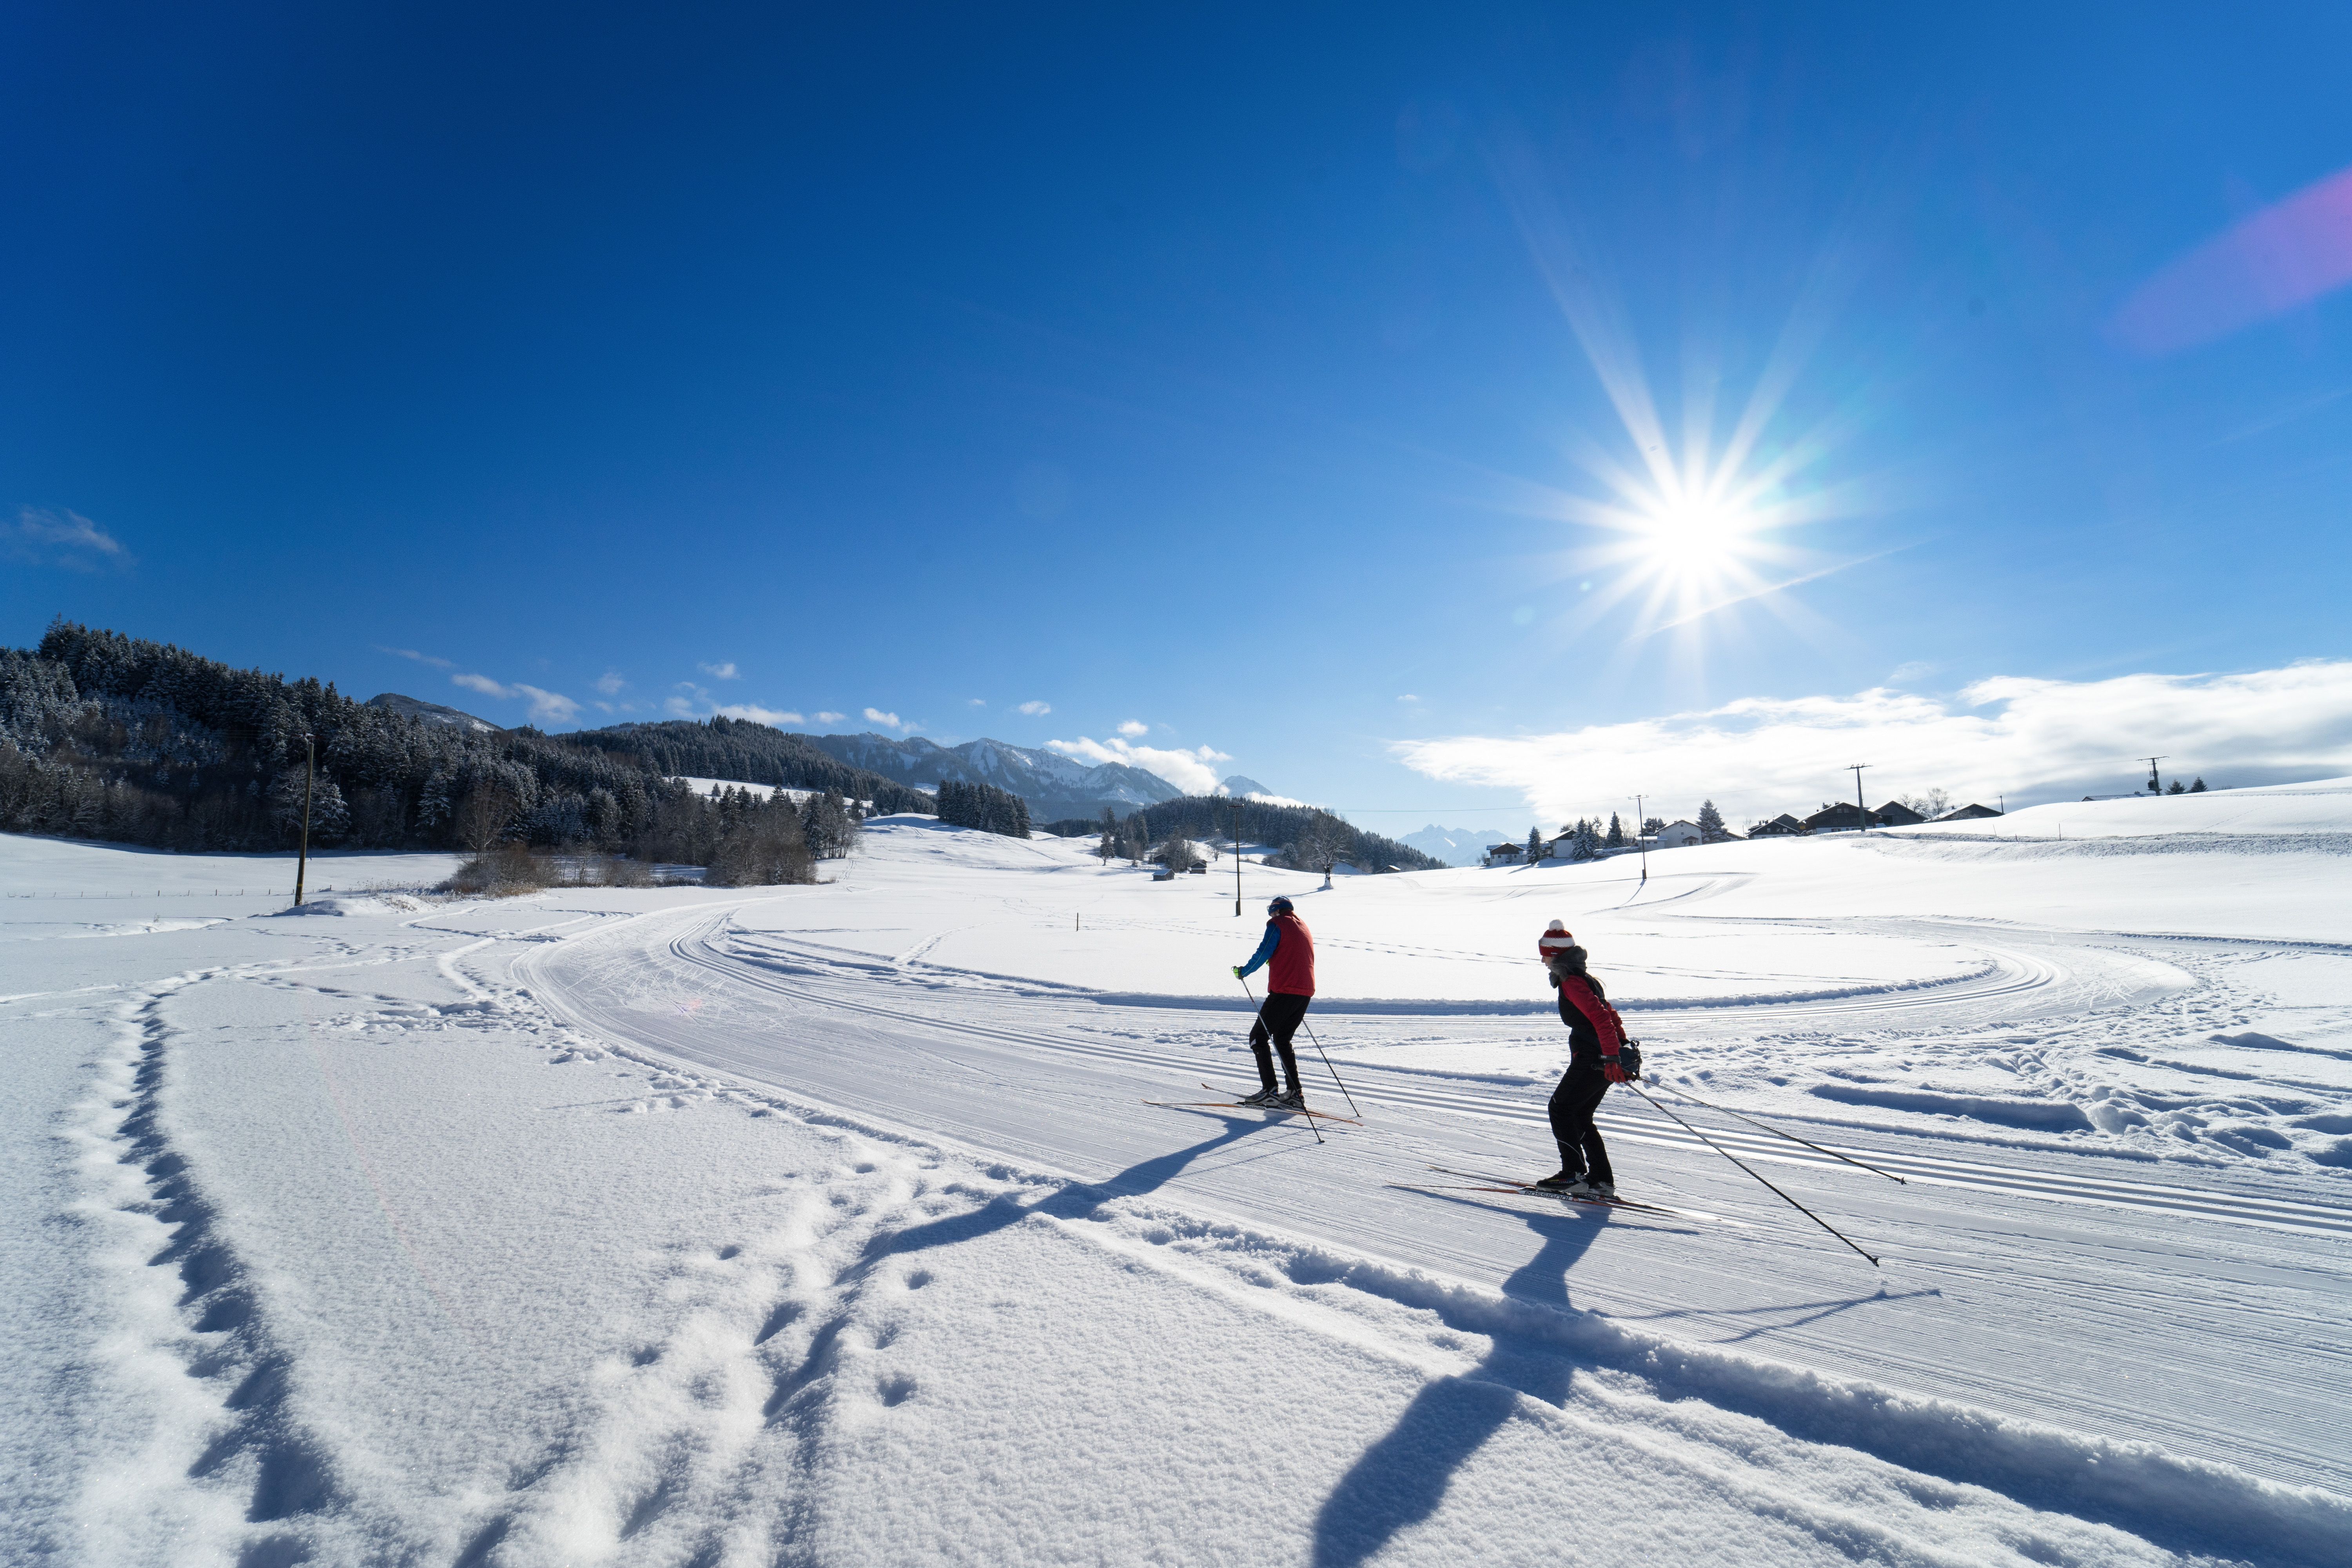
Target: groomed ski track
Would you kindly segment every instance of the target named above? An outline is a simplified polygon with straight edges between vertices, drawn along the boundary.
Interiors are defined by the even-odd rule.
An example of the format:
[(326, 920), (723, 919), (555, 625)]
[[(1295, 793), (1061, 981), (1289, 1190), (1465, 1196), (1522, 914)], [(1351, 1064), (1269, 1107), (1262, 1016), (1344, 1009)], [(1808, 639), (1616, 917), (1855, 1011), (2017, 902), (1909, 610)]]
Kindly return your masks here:
[[(1727, 1215), (1740, 1226), (1706, 1228), (1642, 1215), (1394, 1191), (1438, 1163), (1547, 1167), (1542, 1088), (1366, 1063), (1349, 1047), (1410, 1016), (1325, 1005), (1312, 1016), (1370, 1124), (1328, 1128), (1322, 1147), (1295, 1122), (1136, 1104), (1203, 1077), (1246, 1083), (1245, 1010), (1160, 998), (1132, 1008), (1057, 987), (926, 973), (919, 962), (939, 932), (888, 960), (737, 922), (756, 897), (541, 932), (512, 971), (543, 1005), (605, 1041), (770, 1089), (788, 1100), (916, 1137), (1446, 1277), (1497, 1289), (1562, 1226), (1584, 1226), (1567, 1290), (1574, 1309), (1643, 1328), (2097, 1436), (2129, 1436), (2289, 1483), (2345, 1487), (2340, 1419), (2352, 1383), (2333, 1317), (2352, 1213), (2225, 1172), (2206, 1186), (2143, 1162), (2076, 1152), (2032, 1137), (1966, 1142), (1875, 1128), (1862, 1135), (1820, 1117), (1794, 1129), (1909, 1178), (1903, 1187), (1705, 1112), (1675, 1106), (1742, 1158), (1789, 1167), (1799, 1195), (1886, 1260), (1874, 1271), (1685, 1132), (1619, 1094), (1605, 1122), (1626, 1193)], [(1994, 962), (1944, 985), (1630, 1013), (1655, 1063), (1683, 1023), (1900, 1016), (1906, 1027), (2143, 1007), (2168, 994), (2144, 951), (2165, 941), (1995, 929), (1970, 921), (1969, 936)], [(1301, 1038), (1310, 1098), (1337, 1102), (1311, 1045)], [(1439, 1005), (1440, 1026), (1476, 1029), (1492, 1022)]]

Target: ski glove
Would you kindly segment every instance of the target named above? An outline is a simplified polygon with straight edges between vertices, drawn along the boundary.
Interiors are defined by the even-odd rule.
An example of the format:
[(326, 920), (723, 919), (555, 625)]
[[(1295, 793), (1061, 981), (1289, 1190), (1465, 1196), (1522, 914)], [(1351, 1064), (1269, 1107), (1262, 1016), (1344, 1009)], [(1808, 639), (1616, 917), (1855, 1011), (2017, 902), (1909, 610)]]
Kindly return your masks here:
[(1240, 965), (1233, 966), (1231, 971), (1234, 976), (1237, 980), (1244, 978), (1243, 971)]
[(1612, 1053), (1603, 1055), (1601, 1058), (1601, 1068), (1608, 1082), (1617, 1084), (1628, 1081), (1630, 1077), (1623, 1066), (1619, 1055)]

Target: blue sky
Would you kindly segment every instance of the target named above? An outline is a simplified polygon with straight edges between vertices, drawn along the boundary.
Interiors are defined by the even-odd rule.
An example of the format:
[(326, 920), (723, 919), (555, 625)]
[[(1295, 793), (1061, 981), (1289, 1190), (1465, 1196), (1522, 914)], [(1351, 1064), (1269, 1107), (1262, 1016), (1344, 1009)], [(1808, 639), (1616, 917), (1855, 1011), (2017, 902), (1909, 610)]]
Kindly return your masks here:
[[(1538, 7), (724, 9), (14, 7), (0, 23), (0, 637), (28, 645), (58, 613), (371, 694), (390, 689), (556, 729), (675, 710), (798, 713), (795, 727), (994, 737), (1251, 776), (1391, 829), (1601, 811), (1643, 785), (1675, 815), (1810, 808), (1871, 761), (1873, 795), (1936, 787), (2027, 799), (2130, 785), (2136, 751), (2227, 784), (2352, 771), (2346, 516), (2352, 482), (2352, 216), (2321, 184), (2352, 165), (2340, 76), (2352, 16), (2337, 8)], [(1745, 458), (1688, 535), (1690, 496), (1626, 496), (1717, 462), (1737, 434)]]

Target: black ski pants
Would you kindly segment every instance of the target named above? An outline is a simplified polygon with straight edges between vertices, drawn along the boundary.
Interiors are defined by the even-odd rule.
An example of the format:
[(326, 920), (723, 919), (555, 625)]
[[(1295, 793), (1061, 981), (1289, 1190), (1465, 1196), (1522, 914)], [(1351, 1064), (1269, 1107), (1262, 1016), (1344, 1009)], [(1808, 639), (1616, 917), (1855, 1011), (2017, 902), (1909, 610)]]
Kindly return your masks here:
[(1312, 999), (1306, 995), (1269, 993), (1259, 1011), (1249, 1037), (1264, 1089), (1274, 1089), (1276, 1084), (1269, 1042), (1279, 1054), (1289, 1093), (1302, 1092), (1292, 1042)]
[(1593, 1115), (1611, 1085), (1598, 1067), (1570, 1067), (1549, 1101), (1549, 1121), (1559, 1150), (1563, 1172), (1583, 1174), (1588, 1181), (1613, 1183), (1613, 1173), (1605, 1145), (1594, 1124)]

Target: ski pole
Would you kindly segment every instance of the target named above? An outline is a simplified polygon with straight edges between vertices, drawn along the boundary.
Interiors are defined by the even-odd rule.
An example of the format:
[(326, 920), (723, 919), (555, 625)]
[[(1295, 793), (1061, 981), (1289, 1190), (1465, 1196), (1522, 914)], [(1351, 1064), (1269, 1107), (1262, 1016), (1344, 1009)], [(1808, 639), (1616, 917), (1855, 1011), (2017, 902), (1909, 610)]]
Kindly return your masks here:
[(1740, 1112), (1711, 1105), (1678, 1088), (1667, 1090), (1701, 1107), (1734, 1117), (1798, 1144), (1906, 1185), (1906, 1179), (1839, 1152), (1802, 1139)]
[[(1264, 1024), (1261, 1005), (1256, 1002), (1254, 993), (1248, 985), (1245, 977), (1236, 975), (1244, 987), (1245, 994), (1252, 1002), (1254, 1008), (1257, 1010), (1257, 1023), (1261, 1027)], [(1313, 1114), (1304, 1110), (1302, 1093), (1301, 1100), (1301, 1113), (1314, 1133), (1317, 1142), (1319, 1145), (1325, 1142), (1321, 1135)]]
[(1759, 1182), (1874, 1265), (1880, 1268), (1879, 1258), (1868, 1253), (1825, 1221), (1710, 1140), (1701, 1131), (1662, 1105), (1630, 1079), (1626, 1082), (1648, 1102)]
[(1306, 1026), (1320, 1058), (1324, 1060), (1326, 1067), (1342, 1091), (1343, 1097), (1350, 1106), (1350, 1110), (1360, 1121), (1362, 1112), (1354, 1105), (1352, 1099), (1329, 1059), (1319, 1044), (1319, 1038), (1316, 1037), (1311, 1026), (1302, 1017), (1301, 1023)]

